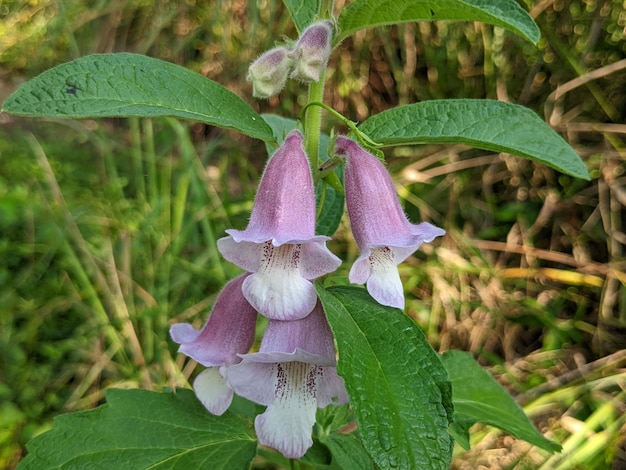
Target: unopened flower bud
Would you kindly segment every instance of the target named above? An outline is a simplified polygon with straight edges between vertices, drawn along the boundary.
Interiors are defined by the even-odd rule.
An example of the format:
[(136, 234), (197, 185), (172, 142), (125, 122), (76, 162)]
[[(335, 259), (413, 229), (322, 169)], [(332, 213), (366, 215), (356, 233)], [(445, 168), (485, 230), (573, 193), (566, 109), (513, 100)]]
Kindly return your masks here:
[(247, 80), (253, 84), (253, 96), (257, 98), (268, 98), (277, 95), (284, 87), (288, 76), (292, 61), (289, 55), (289, 50), (284, 47), (277, 47), (264, 53), (249, 66)]
[(290, 77), (299, 80), (305, 83), (318, 82), (322, 72), (326, 65), (331, 52), (331, 43), (333, 28), (332, 23), (328, 20), (319, 22), (313, 24), (306, 29), (299, 38), (294, 50), (290, 55), (296, 62), (295, 68)]

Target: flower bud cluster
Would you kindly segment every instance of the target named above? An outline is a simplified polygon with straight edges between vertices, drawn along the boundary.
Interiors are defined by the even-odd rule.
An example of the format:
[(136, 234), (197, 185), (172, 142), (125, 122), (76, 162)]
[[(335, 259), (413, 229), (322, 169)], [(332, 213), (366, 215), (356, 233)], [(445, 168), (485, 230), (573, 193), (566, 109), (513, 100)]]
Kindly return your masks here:
[(325, 20), (311, 24), (301, 35), (293, 47), (280, 46), (269, 50), (264, 53), (249, 66), (247, 80), (253, 84), (253, 96), (257, 98), (268, 98), (276, 95), (284, 88), (288, 77), (305, 83), (318, 82), (326, 65), (331, 52), (331, 45), (333, 30), (332, 22)]

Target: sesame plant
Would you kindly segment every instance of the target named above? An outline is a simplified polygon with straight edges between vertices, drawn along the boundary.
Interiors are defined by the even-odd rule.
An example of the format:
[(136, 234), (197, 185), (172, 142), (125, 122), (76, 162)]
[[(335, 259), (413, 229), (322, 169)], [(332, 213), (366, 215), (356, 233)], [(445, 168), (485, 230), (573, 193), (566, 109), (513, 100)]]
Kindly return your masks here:
[[(189, 468), (244, 469), (256, 464), (258, 458), (291, 468), (392, 468), (449, 469), (454, 442), (468, 449), (470, 427), (477, 422), (489, 424), (553, 453), (561, 447), (538, 432), (510, 395), (468, 354), (458, 351), (436, 354), (418, 325), (406, 314), (403, 284), (397, 267), (425, 243), (435, 243), (446, 231), (426, 221), (411, 221), (406, 216), (384, 162), (384, 148), (434, 143), (464, 144), (527, 158), (575, 177), (589, 179), (585, 165), (572, 148), (539, 117), (524, 107), (494, 100), (434, 100), (398, 106), (356, 123), (323, 102), (327, 64), (345, 39), (362, 29), (404, 22), (443, 20), (481, 21), (505, 29), (537, 44), (540, 30), (515, 0), (356, 0), (336, 13), (330, 0), (284, 0), (297, 29), (297, 38), (278, 38), (275, 46), (249, 65), (247, 78), (257, 99), (280, 97), (288, 80), (299, 82), (304, 104), (298, 116), (261, 115), (227, 88), (183, 67), (141, 55), (124, 53), (91, 55), (58, 66), (25, 83), (3, 103), (3, 111), (20, 116), (77, 118), (170, 116), (234, 130), (263, 143), (268, 160), (258, 187), (247, 227), (230, 229), (216, 244), (223, 258), (242, 270), (222, 288), (201, 330), (185, 323), (172, 324), (169, 334), (180, 352), (204, 367), (193, 381), (193, 390), (109, 390), (104, 406), (57, 417), (51, 430), (33, 439), (19, 468)], [(345, 207), (359, 254), (345, 279), (330, 276), (343, 262), (326, 245), (338, 229)], [(259, 346), (254, 343), (260, 317), (266, 326)], [(322, 124), (323, 115), (347, 134)]]

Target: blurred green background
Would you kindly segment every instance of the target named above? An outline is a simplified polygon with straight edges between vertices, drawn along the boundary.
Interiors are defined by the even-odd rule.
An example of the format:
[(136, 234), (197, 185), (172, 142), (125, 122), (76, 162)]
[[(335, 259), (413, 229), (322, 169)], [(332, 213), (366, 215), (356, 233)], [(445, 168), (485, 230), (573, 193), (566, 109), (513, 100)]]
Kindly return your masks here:
[[(538, 48), (509, 32), (479, 23), (423, 22), (360, 32), (345, 41), (331, 58), (325, 102), (354, 121), (397, 105), (441, 98), (492, 98), (522, 104), (536, 111), (578, 151), (592, 174), (592, 182), (579, 181), (527, 160), (456, 145), (434, 145), (393, 149), (386, 156), (411, 220), (429, 220), (447, 230), (447, 237), (422, 249), (400, 267), (408, 297), (407, 312), (423, 327), (436, 350), (469, 350), (517, 399), (543, 433), (565, 445), (563, 454), (552, 456), (486, 426), (473, 427), (473, 450), (456, 449), (452, 468), (626, 469), (626, 285), (625, 230), (626, 6), (619, 0), (543, 0), (522, 2), (541, 27), (542, 39)], [(230, 227), (244, 228), (266, 155), (257, 142), (226, 130), (169, 119), (42, 120), (2, 115), (0, 124), (0, 468), (15, 468), (29, 439), (51, 427), (54, 415), (99, 406), (108, 387), (142, 387), (152, 389), (185, 385), (197, 372), (194, 364), (177, 355), (167, 333), (170, 323), (187, 320), (201, 326), (221, 285), (239, 272), (216, 253), (215, 242)], [(296, 32), (279, 0), (223, 1), (112, 0), (106, 1), (1, 0), (0, 5), (0, 102), (27, 79), (60, 63), (92, 53), (133, 51), (183, 65), (226, 86), (260, 110), (296, 118), (307, 91), (292, 81), (278, 98), (255, 101), (245, 80), (248, 63), (284, 36), (295, 39)], [(337, 275), (345, 275), (358, 252), (344, 223), (329, 246), (346, 261)], [(325, 130), (337, 124), (329, 118)]]

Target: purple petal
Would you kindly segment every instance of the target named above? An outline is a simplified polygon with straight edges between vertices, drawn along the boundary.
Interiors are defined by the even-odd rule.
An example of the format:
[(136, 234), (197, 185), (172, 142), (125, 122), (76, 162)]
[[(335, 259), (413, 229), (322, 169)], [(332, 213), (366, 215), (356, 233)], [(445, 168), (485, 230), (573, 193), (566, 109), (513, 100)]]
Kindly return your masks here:
[(241, 363), (224, 368), (228, 383), (236, 393), (257, 403), (267, 406), (267, 410), (255, 420), (255, 425), (260, 443), (275, 448), (289, 458), (301, 457), (312, 444), (311, 430), (314, 423), (316, 408), (334, 404), (347, 403), (348, 397), (344, 382), (336, 373), (333, 337), (319, 301), (311, 314), (301, 320), (287, 321), (270, 320), (258, 353), (241, 355)]
[(230, 230), (229, 234), (237, 241), (247, 241), (260, 243), (270, 240), (276, 247), (296, 240), (303, 241), (315, 238), (316, 205), (312, 176), (308, 159), (304, 151), (302, 134), (295, 130), (288, 134), (284, 142), (269, 160), (258, 188), (248, 226), (244, 231)]
[(349, 398), (347, 392), (344, 381), (337, 373), (336, 367), (323, 367), (321, 371), (321, 376), (318, 388), (317, 405), (320, 408), (324, 408), (329, 405), (341, 405), (349, 402)]
[(239, 360), (238, 354), (246, 353), (250, 348), (254, 339), (257, 312), (244, 297), (242, 291), (242, 285), (250, 274), (246, 273), (230, 281), (219, 294), (208, 321), (200, 331), (196, 330), (189, 324), (176, 324), (171, 326), (170, 333), (173, 340), (180, 344), (179, 352), (188, 356), (205, 366), (219, 366), (232, 363)]
[[(403, 211), (390, 175), (384, 165), (373, 155), (363, 149), (355, 142), (343, 136), (338, 136), (335, 149), (337, 154), (346, 158), (345, 179), (346, 201), (353, 234), (362, 253), (373, 247), (398, 247), (410, 249), (409, 254), (413, 252), (425, 241), (432, 241), (435, 237), (445, 234), (443, 230), (428, 224), (415, 225), (410, 223)], [(402, 253), (398, 253), (397, 259), (398, 263), (407, 257)]]
[(349, 278), (351, 282), (361, 284), (366, 283), (368, 291), (376, 301), (384, 305), (400, 308), (404, 308), (404, 298), (402, 285), (396, 266), (409, 256), (425, 242), (430, 242), (438, 236), (444, 235), (445, 231), (428, 223), (413, 224), (409, 222), (403, 211), (390, 175), (384, 165), (373, 155), (348, 138), (341, 136), (336, 139), (335, 152), (346, 159), (345, 178), (346, 204), (353, 234), (361, 253), (359, 257), (350, 270)]
[(323, 241), (316, 241), (302, 244), (302, 251), (300, 261), (300, 269), (302, 276), (307, 279), (312, 280), (334, 271), (341, 265), (342, 260), (330, 252)]
[[(217, 244), (218, 250), (226, 260), (249, 272), (255, 272), (259, 269), (260, 265), (262, 250), (263, 245), (256, 242), (243, 241), (233, 238), (233, 236), (227, 236), (217, 240)], [(230, 233), (237, 231), (231, 230), (226, 230)]]
[[(321, 303), (318, 301), (310, 314), (304, 318), (292, 321), (281, 321), (271, 320), (267, 325), (260, 348), (260, 353), (284, 353), (288, 356), (281, 356), (276, 362), (287, 360), (301, 360), (305, 362), (313, 362), (320, 365), (335, 365), (335, 350), (333, 336), (325, 316)], [(320, 356), (320, 360), (315, 360), (295, 357), (288, 359), (289, 355), (294, 355), (298, 350), (308, 354)], [(319, 362), (324, 358), (325, 362)]]
[[(263, 337), (259, 352), (241, 355), (241, 362), (225, 369), (228, 381), (238, 393), (258, 403), (267, 405), (273, 400), (274, 386), (273, 378), (277, 373), (274, 366), (279, 363), (301, 362), (320, 366), (324, 369), (334, 369), (336, 362), (333, 336), (319, 301), (311, 314), (301, 320), (287, 321), (270, 320)], [(323, 388), (327, 386), (324, 381)]]

